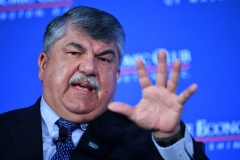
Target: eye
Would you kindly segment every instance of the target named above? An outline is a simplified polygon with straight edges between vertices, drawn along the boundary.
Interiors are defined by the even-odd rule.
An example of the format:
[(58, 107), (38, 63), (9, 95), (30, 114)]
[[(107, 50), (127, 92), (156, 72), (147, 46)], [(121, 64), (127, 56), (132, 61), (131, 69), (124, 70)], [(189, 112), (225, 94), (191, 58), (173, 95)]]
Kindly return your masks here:
[(96, 59), (100, 61), (103, 63), (110, 63), (111, 61), (105, 58), (99, 57)]
[(73, 55), (75, 56), (81, 54), (78, 52), (68, 52), (68, 54)]

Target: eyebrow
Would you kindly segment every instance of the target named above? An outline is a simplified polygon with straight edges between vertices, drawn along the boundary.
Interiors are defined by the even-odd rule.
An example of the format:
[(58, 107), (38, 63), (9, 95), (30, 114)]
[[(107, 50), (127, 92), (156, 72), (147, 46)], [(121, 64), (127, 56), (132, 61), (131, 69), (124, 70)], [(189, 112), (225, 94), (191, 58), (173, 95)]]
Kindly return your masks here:
[(66, 46), (72, 46), (79, 50), (85, 50), (85, 48), (80, 44), (73, 42), (69, 42), (71, 43), (66, 44)]
[[(112, 56), (115, 57), (115, 53), (112, 49), (108, 49), (106, 50), (105, 50), (101, 52), (96, 54), (96, 56), (101, 56), (109, 54), (110, 54), (114, 55)], [(72, 46), (79, 50), (85, 50), (85, 48), (80, 44), (75, 42), (71, 42), (65, 45), (68, 46)]]
[(109, 54), (110, 54), (114, 55), (112, 56), (115, 57), (115, 52), (113, 50), (109, 49), (107, 50), (105, 50), (101, 52), (96, 54), (96, 56), (101, 56)]

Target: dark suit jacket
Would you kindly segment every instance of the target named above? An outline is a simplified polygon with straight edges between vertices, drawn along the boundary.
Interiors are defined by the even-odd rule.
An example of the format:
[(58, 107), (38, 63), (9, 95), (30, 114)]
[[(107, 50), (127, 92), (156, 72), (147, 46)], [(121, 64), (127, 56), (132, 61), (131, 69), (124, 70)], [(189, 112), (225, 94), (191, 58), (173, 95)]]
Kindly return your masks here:
[[(87, 129), (83, 135), (73, 154), (71, 156), (72, 159), (88, 160), (99, 159), (139, 160), (143, 159), (156, 160), (162, 160), (162, 158), (155, 147), (151, 139), (151, 133), (140, 128), (122, 115), (116, 114), (108, 111), (96, 119), (90, 122)], [(13, 160), (17, 159), (30, 160), (43, 160), (42, 132), (41, 127), (40, 102), (40, 98), (33, 106), (23, 109), (14, 110), (0, 115), (0, 160)], [(205, 155), (202, 149), (201, 149), (194, 140), (194, 154), (195, 159), (202, 160), (208, 159)], [(90, 141), (100, 146), (97, 150), (88, 145)]]

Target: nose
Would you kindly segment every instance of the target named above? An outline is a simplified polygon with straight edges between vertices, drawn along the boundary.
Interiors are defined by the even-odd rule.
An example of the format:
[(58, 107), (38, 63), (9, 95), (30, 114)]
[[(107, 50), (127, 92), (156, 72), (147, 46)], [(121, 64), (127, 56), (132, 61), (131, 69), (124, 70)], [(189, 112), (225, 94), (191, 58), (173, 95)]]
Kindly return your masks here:
[(85, 74), (89, 76), (96, 76), (97, 74), (97, 68), (96, 63), (94, 57), (86, 56), (81, 62), (79, 65), (79, 70), (80, 72)]

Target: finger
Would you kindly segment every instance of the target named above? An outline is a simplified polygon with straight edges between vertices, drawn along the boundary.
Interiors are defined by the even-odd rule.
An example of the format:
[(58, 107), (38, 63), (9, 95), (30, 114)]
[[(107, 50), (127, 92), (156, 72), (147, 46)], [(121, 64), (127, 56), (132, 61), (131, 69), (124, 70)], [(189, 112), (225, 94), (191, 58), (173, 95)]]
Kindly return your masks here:
[(143, 89), (147, 87), (152, 85), (152, 84), (149, 77), (145, 67), (142, 61), (138, 58), (136, 62), (138, 75), (139, 77), (139, 81)]
[(132, 119), (134, 112), (134, 108), (133, 108), (130, 106), (126, 104), (119, 102), (113, 102), (108, 105), (108, 109), (114, 112), (119, 113), (124, 115), (130, 119)]
[(193, 93), (197, 90), (197, 85), (195, 84), (193, 84), (189, 87), (178, 96), (178, 101), (183, 105), (189, 97), (191, 97)]
[(178, 82), (180, 72), (181, 66), (181, 62), (178, 60), (176, 60), (173, 65), (172, 71), (169, 79), (167, 83), (167, 88), (169, 92), (174, 93), (176, 92), (176, 90)]
[(167, 73), (165, 72), (167, 72), (166, 65), (166, 55), (165, 51), (161, 50), (160, 52), (159, 50), (158, 57), (158, 63), (157, 72), (156, 85), (159, 87), (165, 87), (166, 83), (166, 77)]

